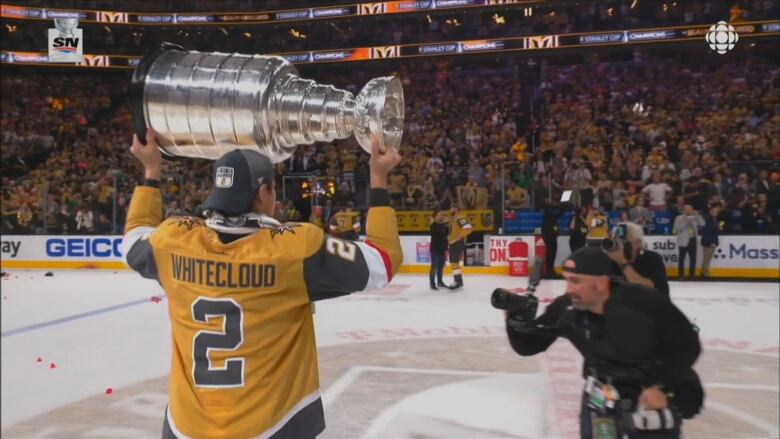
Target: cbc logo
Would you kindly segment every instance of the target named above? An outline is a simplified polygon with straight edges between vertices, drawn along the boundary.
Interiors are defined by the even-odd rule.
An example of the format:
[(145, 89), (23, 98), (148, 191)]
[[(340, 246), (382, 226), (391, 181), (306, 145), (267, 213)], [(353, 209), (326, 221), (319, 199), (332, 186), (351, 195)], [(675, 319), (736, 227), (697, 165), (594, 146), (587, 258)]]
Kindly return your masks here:
[(712, 50), (720, 54), (724, 54), (733, 49), (735, 44), (739, 39), (738, 34), (732, 26), (724, 21), (720, 21), (716, 24), (711, 26), (705, 37), (706, 40)]

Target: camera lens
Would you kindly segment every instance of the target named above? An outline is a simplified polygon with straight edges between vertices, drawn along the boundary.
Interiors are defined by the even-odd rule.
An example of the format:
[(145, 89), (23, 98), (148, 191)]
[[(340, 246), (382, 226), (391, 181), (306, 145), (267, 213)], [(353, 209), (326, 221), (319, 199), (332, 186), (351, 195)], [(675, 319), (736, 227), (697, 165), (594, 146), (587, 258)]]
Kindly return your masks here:
[(602, 248), (607, 251), (612, 251), (616, 249), (617, 247), (617, 241), (611, 238), (605, 238), (602, 242)]
[(499, 288), (494, 291), (491, 297), (491, 303), (494, 308), (506, 310), (508, 306), (508, 293), (504, 290)]

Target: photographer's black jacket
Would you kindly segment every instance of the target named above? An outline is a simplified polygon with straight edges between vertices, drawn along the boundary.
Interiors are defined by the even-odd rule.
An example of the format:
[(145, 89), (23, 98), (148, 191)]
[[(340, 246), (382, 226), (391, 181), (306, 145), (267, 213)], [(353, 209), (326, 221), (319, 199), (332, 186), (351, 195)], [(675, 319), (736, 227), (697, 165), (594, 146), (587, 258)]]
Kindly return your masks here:
[[(613, 278), (610, 283), (610, 296), (604, 306), (604, 315), (573, 309), (567, 295), (558, 296), (546, 309), (544, 313), (532, 322), (521, 323), (510, 316), (507, 320), (507, 332), (512, 348), (519, 354), (525, 356), (533, 355), (546, 350), (559, 336), (569, 339), (585, 358), (583, 374), (587, 376), (593, 369), (601, 380), (610, 378), (623, 398), (636, 398), (643, 387), (661, 383), (666, 389), (676, 389), (683, 376), (687, 376), (701, 351), (698, 335), (693, 326), (682, 312), (665, 297), (652, 289)], [(531, 329), (538, 325), (557, 328), (549, 331)]]
[[(643, 277), (650, 279), (653, 283), (656, 290), (664, 295), (668, 300), (670, 297), (669, 286), (665, 270), (665, 265), (660, 254), (650, 250), (643, 250), (637, 257), (635, 261), (631, 264), (635, 271)], [(624, 273), (618, 264), (613, 261), (612, 266), (612, 275), (625, 279)]]

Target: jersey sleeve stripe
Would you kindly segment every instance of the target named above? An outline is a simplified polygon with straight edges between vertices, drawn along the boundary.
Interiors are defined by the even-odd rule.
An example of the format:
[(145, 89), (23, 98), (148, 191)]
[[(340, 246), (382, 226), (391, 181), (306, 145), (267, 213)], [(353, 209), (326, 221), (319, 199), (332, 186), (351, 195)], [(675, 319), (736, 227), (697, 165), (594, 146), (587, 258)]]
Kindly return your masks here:
[(368, 240), (364, 242), (357, 242), (363, 253), (371, 275), (369, 282), (375, 281), (375, 277), (378, 278), (384, 276), (381, 282), (383, 283), (381, 287), (383, 287), (392, 280), (393, 277), (389, 255), (384, 251)]
[(155, 229), (151, 227), (144, 226), (135, 228), (127, 233), (123, 238), (120, 248), (123, 261), (126, 265), (146, 278), (157, 279), (158, 275), (153, 250), (148, 238)]

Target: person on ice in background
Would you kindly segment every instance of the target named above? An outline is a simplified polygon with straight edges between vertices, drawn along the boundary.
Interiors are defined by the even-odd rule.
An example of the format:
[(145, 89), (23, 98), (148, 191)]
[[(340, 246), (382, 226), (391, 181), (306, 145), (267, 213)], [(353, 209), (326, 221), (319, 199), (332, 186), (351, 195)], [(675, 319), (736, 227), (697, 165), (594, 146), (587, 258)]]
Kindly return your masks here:
[(698, 232), (698, 228), (705, 225), (704, 219), (693, 208), (689, 203), (684, 206), (683, 212), (674, 219), (673, 233), (677, 235), (678, 257), (678, 272), (679, 280), (684, 280), (684, 268), (685, 256), (688, 255), (690, 261), (689, 272), (689, 279), (693, 280), (695, 275), (697, 260)]
[(628, 222), (618, 223), (614, 229), (610, 239), (616, 244), (606, 250), (610, 259), (614, 262), (612, 275), (625, 278), (629, 282), (638, 284), (655, 289), (667, 298), (670, 298), (668, 279), (666, 273), (666, 268), (661, 255), (654, 251), (647, 249), (644, 240), (644, 230), (639, 224)]
[(343, 208), (332, 216), (329, 226), (330, 234), (342, 239), (354, 241), (359, 239), (359, 234), (361, 226), (359, 213), (352, 211), (351, 202), (348, 206)]
[(441, 210), (434, 211), (434, 218), (430, 228), (430, 258), (431, 266), (429, 274), (430, 285), (430, 289), (435, 290), (439, 288), (448, 288), (443, 282), (443, 271), (445, 263), (445, 255), (447, 251), (448, 239), (448, 224), (445, 211)]
[(398, 270), (403, 258), (395, 212), (390, 206), (386, 177), (401, 159), (396, 150), (379, 151), (378, 142), (373, 141), (370, 162), (370, 193), (366, 242), (352, 242), (325, 235), (321, 229), (308, 223), (281, 223), (272, 218), (276, 197), (273, 166), (268, 158), (252, 150), (237, 149), (223, 155), (214, 164), (214, 185), (204, 206), (207, 218), (172, 217), (162, 221), (161, 155), (152, 132), (148, 131), (145, 146), (135, 137), (130, 151), (144, 166), (144, 183), (134, 188), (121, 249), (125, 263), (144, 277), (158, 281), (167, 295), (172, 335), (172, 354), (168, 405), (164, 417), (162, 438), (229, 438), (248, 437), (312, 439), (325, 429), (323, 406), (320, 396), (317, 357), (312, 315), (312, 302), (366, 289), (384, 287)]
[(451, 217), (450, 220), (450, 230), (448, 238), (449, 250), (449, 258), (455, 283), (448, 287), (452, 290), (458, 289), (463, 287), (462, 269), (461, 262), (465, 252), (465, 239), (473, 230), (472, 225), (466, 216), (460, 214), (458, 208), (453, 205), (450, 210)]

